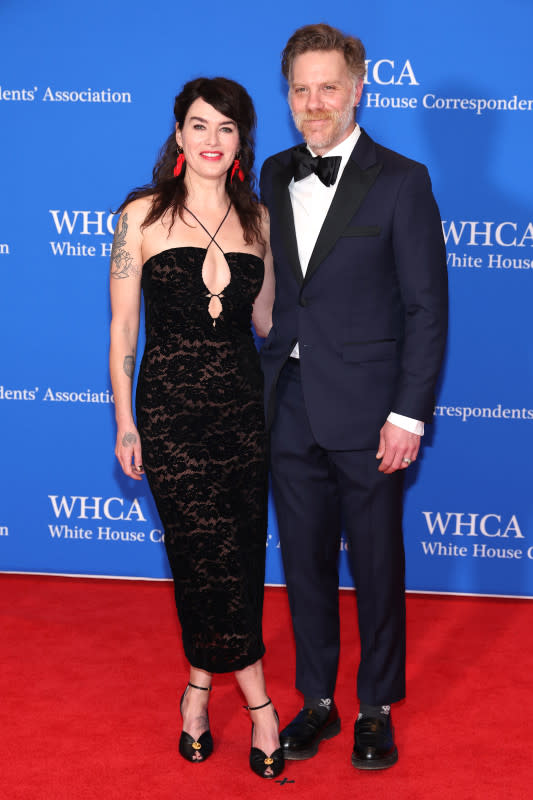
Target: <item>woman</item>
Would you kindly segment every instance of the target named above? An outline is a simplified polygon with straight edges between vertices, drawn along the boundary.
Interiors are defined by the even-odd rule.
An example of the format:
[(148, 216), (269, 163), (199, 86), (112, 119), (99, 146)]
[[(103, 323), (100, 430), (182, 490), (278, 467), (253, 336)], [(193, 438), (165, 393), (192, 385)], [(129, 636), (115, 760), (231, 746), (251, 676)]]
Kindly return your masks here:
[[(201, 78), (187, 83), (174, 102), (176, 127), (163, 148), (150, 185), (131, 192), (121, 206), (111, 256), (111, 293), (112, 309), (110, 367), (116, 407), (117, 431), (116, 453), (125, 474), (139, 481), (145, 471), (165, 530), (165, 544), (173, 576), (185, 653), (190, 663), (190, 678), (180, 704), (183, 722), (179, 751), (188, 761), (203, 761), (213, 752), (207, 710), (212, 673), (234, 671), (252, 717), (251, 769), (264, 778), (276, 777), (283, 768), (276, 713), (266, 692), (261, 661), (264, 650), (261, 631), (267, 511), (267, 480), (262, 399), (262, 376), (251, 330), (251, 318), (259, 335), (265, 336), (270, 328), (274, 288), (272, 259), (268, 244), (268, 219), (253, 190), (253, 135), (255, 112), (249, 95), (238, 83), (222, 78)], [(146, 345), (140, 369), (136, 399), (138, 431), (133, 420), (131, 398), (138, 331), (141, 286), (145, 301)]]

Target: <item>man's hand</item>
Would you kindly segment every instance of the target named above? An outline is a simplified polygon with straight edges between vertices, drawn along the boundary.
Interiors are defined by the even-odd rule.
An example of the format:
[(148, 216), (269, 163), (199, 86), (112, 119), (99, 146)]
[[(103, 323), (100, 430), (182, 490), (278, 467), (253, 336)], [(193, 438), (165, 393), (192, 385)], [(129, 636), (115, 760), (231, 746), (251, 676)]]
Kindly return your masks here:
[(390, 474), (398, 470), (407, 468), (410, 464), (416, 460), (420, 445), (420, 436), (410, 432), (387, 421), (383, 426), (380, 432), (380, 440), (376, 458), (381, 460), (379, 471)]

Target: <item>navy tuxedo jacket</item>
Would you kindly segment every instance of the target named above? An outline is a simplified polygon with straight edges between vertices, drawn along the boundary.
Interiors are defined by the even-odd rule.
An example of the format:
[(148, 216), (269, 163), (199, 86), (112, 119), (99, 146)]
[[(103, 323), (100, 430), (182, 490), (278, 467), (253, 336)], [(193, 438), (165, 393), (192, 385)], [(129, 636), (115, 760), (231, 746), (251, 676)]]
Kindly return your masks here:
[(300, 348), (301, 378), (307, 411), (315, 439), (324, 449), (337, 450), (377, 448), (380, 429), (391, 411), (429, 423), (433, 417), (435, 385), (444, 352), (447, 324), (447, 278), (445, 248), (440, 217), (426, 167), (376, 144), (363, 130), (343, 173), (304, 276), (300, 266), (288, 185), (292, 177), (291, 148), (267, 159), (261, 171), (261, 198), (269, 210), (276, 282), (273, 327), (260, 352), (265, 379), (265, 403), (267, 426), (271, 423), (275, 405), (275, 390), (278, 377), (297, 340)]

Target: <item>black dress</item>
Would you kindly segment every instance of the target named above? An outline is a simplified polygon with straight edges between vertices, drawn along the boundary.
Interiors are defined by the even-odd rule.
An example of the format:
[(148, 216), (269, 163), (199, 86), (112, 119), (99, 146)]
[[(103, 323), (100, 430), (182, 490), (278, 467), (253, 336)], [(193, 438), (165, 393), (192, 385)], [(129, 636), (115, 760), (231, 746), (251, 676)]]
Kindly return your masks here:
[(229, 285), (218, 295), (223, 311), (215, 321), (207, 310), (212, 296), (203, 282), (202, 269), (206, 248), (175, 246), (149, 258), (143, 266), (142, 282), (145, 304), (146, 345), (140, 369), (136, 398), (137, 423), (142, 443), (144, 466), (164, 529), (166, 549), (174, 580), (176, 604), (181, 625), (185, 653), (191, 665), (213, 673), (239, 670), (257, 661), (264, 653), (261, 624), (264, 584), (267, 513), (267, 476), (262, 392), (263, 380), (251, 329), (251, 306), (263, 283), (264, 265), (260, 257), (240, 252), (225, 253), (231, 275)]

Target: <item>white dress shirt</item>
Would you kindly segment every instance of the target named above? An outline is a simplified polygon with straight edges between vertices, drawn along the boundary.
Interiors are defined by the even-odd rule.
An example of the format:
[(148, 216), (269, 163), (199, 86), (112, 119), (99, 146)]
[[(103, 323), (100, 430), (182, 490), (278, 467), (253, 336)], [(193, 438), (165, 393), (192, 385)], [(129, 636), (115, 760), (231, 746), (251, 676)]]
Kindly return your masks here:
[[(339, 144), (327, 152), (327, 157), (334, 156), (341, 156), (341, 161), (336, 181), (334, 185), (328, 187), (323, 184), (316, 174), (312, 173), (305, 178), (296, 182), (292, 179), (288, 187), (292, 206), (299, 258), (302, 271), (305, 276), (309, 262), (321, 229), (349, 158), (361, 133), (360, 127), (357, 123), (351, 134)], [(388, 421), (406, 430), (419, 435), (424, 435), (424, 423), (406, 416), (391, 412), (388, 417)], [(291, 354), (291, 357), (299, 358), (298, 342)], [(312, 155), (317, 155), (308, 147)]]

